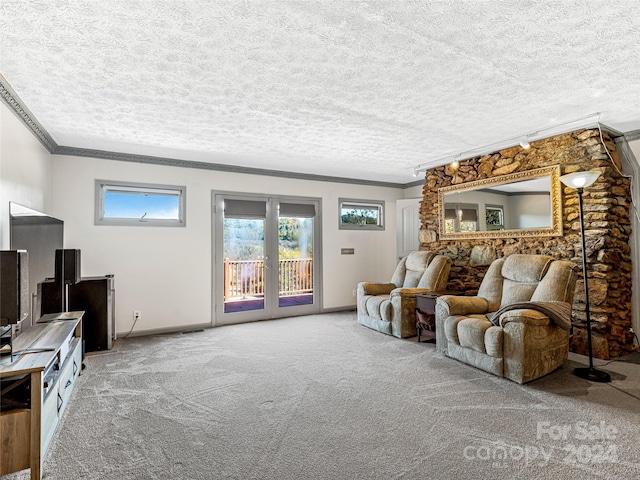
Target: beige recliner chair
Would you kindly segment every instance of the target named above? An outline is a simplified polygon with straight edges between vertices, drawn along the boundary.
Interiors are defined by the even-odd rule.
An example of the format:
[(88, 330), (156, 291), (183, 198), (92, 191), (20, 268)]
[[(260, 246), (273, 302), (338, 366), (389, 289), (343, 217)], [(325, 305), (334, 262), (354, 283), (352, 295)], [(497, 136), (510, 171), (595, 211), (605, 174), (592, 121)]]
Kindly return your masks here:
[(515, 254), (495, 261), (490, 266), (475, 297), (453, 296), (440, 296), (436, 303), (436, 340), (437, 350), (450, 357), (499, 376), (521, 383), (536, 379), (558, 368), (566, 359), (568, 355), (571, 309), (576, 281), (576, 265), (571, 261), (555, 260), (551, 256)]
[(357, 285), (357, 318), (359, 323), (381, 332), (401, 338), (416, 336), (416, 294), (431, 291), (440, 291), (445, 289), (448, 279), (450, 268), (452, 263), (450, 258), (427, 251), (416, 251), (403, 258), (397, 266), (390, 283), (376, 283), (362, 282)]

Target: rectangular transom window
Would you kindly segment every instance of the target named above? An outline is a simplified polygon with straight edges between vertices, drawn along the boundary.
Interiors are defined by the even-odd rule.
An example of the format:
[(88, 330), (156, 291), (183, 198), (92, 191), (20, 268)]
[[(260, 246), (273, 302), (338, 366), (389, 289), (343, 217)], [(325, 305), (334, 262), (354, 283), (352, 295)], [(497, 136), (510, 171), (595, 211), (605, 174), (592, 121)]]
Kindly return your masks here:
[(384, 201), (359, 200), (347, 199), (339, 199), (339, 229), (370, 230), (384, 230)]
[(499, 205), (485, 205), (487, 231), (504, 230), (505, 228), (504, 214), (504, 210), (503, 206)]
[(186, 226), (186, 186), (177, 186), (114, 181), (96, 180), (96, 207), (95, 224), (101, 225), (156, 226)]

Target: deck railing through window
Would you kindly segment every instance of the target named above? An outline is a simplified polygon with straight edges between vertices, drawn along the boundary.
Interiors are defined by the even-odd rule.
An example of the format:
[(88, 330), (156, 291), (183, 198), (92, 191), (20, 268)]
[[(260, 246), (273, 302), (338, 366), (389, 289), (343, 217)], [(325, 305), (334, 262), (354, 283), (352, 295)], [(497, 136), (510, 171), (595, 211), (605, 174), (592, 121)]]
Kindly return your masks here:
[[(225, 301), (249, 297), (259, 297), (264, 295), (264, 260), (234, 260), (224, 259), (224, 277), (225, 281), (224, 296)], [(313, 292), (313, 259), (286, 259), (279, 261), (279, 296), (285, 296), (296, 295)]]

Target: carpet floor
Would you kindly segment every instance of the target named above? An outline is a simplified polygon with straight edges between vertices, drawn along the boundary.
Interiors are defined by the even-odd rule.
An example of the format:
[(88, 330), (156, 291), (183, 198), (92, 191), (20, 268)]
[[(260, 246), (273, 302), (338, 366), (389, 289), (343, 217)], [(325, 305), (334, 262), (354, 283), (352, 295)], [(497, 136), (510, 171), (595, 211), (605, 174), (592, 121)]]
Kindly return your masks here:
[[(559, 370), (524, 386), (499, 378), (437, 353), (433, 344), (387, 336), (357, 324), (354, 311), (219, 327), (198, 332), (119, 339), (111, 351), (86, 357), (83, 371), (44, 463), (43, 478), (52, 480), (87, 479), (408, 479), (640, 479), (640, 364), (632, 361), (612, 362), (602, 367), (614, 378), (610, 384), (591, 383), (573, 376), (572, 368), (586, 364), (586, 358), (572, 354)], [(29, 479), (27, 470), (3, 477), (7, 480)]]

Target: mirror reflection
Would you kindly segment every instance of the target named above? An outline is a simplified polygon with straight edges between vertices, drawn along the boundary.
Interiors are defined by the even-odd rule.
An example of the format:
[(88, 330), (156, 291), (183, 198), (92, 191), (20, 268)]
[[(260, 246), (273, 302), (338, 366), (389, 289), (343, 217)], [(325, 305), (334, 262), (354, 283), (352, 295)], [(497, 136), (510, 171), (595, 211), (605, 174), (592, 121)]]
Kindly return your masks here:
[(560, 194), (558, 181), (559, 175), (559, 166), (551, 167), (486, 179), (439, 189), (441, 239), (454, 239), (480, 236), (492, 238), (512, 236), (545, 236), (561, 234)]
[(460, 192), (445, 194), (445, 232), (450, 233), (464, 231), (490, 231), (510, 229), (533, 228), (543, 228), (552, 226), (551, 207), (550, 176), (536, 179)]

